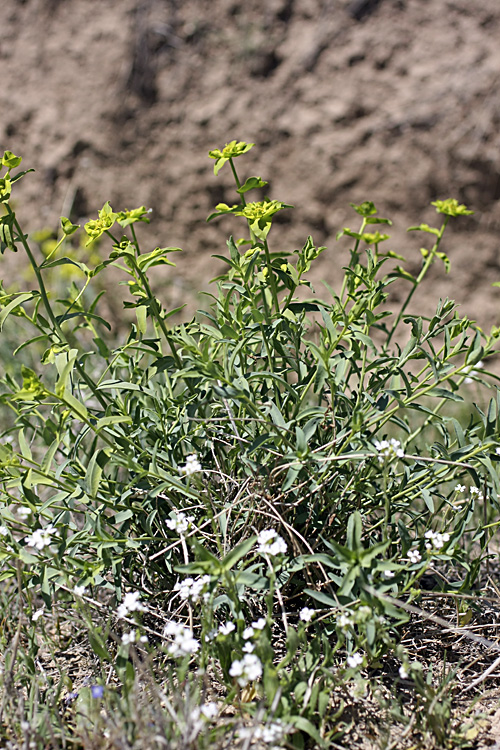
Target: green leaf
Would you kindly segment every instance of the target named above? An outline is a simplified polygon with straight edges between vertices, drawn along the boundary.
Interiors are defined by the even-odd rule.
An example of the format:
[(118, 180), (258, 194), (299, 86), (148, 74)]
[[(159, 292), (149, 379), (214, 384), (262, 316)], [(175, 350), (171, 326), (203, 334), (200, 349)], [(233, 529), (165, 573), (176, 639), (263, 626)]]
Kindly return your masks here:
[(37, 296), (37, 292), (26, 292), (18, 295), (5, 307), (4, 307), (0, 313), (0, 330), (1, 332), (4, 323), (9, 314), (14, 310), (25, 302)]
[(62, 216), (60, 219), (61, 225), (62, 230), (65, 236), (67, 237), (71, 235), (77, 231), (80, 225), (75, 225), (66, 217)]
[(229, 552), (223, 559), (220, 564), (221, 568), (224, 572), (228, 572), (237, 562), (247, 555), (255, 544), (256, 536), (254, 535), (240, 543)]
[(248, 178), (242, 186), (237, 189), (238, 194), (243, 194), (249, 191), (249, 190), (263, 187), (268, 184), (267, 181), (262, 180), (262, 178), (257, 176), (253, 176)]

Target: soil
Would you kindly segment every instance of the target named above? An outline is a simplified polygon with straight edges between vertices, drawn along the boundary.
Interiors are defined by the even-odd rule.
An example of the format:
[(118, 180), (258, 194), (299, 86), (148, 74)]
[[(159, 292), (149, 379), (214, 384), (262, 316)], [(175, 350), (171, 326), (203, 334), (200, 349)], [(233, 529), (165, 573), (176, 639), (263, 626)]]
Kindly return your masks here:
[[(60, 214), (82, 223), (109, 200), (115, 210), (145, 204), (153, 209), (151, 226), (142, 231), (146, 244), (183, 247), (177, 268), (160, 277), (159, 294), (169, 308), (185, 302), (195, 306), (194, 296), (221, 268), (211, 255), (225, 252), (226, 237), (243, 229), (232, 217), (207, 225), (204, 220), (218, 201), (235, 202), (229, 168), (215, 178), (207, 152), (235, 138), (257, 144), (243, 162), (243, 172), (270, 178), (269, 196), (294, 205), (296, 210), (285, 212), (270, 236), (274, 250), (300, 247), (309, 233), (328, 249), (312, 274), (313, 281), (336, 284), (349, 253), (345, 239), (337, 245), (335, 235), (346, 224), (356, 229), (358, 221), (348, 203), (374, 200), (381, 214), (394, 220), (390, 248), (407, 256), (410, 270), (420, 267), (419, 247), (429, 236), (406, 235), (408, 225), (437, 220), (431, 200), (454, 196), (475, 210), (474, 216), (457, 220), (443, 247), (453, 261), (450, 276), (437, 264), (418, 300), (418, 310), (432, 312), (440, 295), (460, 301), (462, 312), (486, 327), (500, 323), (499, 291), (490, 285), (500, 279), (499, 242), (500, 154), (500, 6), (497, 0), (259, 0), (245, 3), (222, 0), (3, 0), (0, 42), (0, 147), (24, 156), (23, 164), (37, 171), (19, 183), (17, 195), (20, 217), (28, 230), (57, 226)], [(12, 282), (19, 271), (6, 264), (8, 280)]]

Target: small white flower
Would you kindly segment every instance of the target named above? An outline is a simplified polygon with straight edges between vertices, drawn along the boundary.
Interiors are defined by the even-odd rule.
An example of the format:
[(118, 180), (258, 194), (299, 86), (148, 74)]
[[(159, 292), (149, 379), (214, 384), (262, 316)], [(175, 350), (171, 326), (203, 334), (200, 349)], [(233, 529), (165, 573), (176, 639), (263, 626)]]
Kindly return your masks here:
[(7, 527), (3, 525), (0, 525), (0, 535), (3, 536), (7, 536), (9, 532)]
[(246, 641), (244, 645), (242, 650), (246, 653), (252, 653), (255, 649), (255, 645), (249, 641)]
[(383, 573), (384, 577), (388, 579), (396, 577), (394, 571), (390, 570), (384, 570)]
[(164, 636), (174, 639), (172, 643), (168, 646), (167, 650), (173, 657), (179, 657), (195, 653), (200, 647), (200, 643), (194, 638), (191, 630), (182, 624), (174, 621), (170, 621), (166, 625), (163, 632)]
[(201, 599), (206, 602), (210, 597), (210, 592), (207, 590), (210, 583), (210, 576), (206, 575), (195, 579), (191, 578), (187, 578), (182, 581), (175, 584), (174, 589), (175, 591), (179, 591), (180, 598), (184, 600), (190, 600), (194, 603), (198, 602)]
[(408, 551), (408, 558), (410, 562), (410, 563), (415, 564), (421, 561), (422, 558), (420, 552), (416, 549), (412, 549)]
[(202, 472), (202, 467), (195, 453), (186, 457), (186, 464), (179, 468), (179, 472), (185, 476), (189, 476), (193, 474), (198, 472)]
[(399, 675), (401, 679), (406, 679), (409, 677), (409, 673), (407, 669), (404, 665), (401, 665), (399, 668)]
[(42, 607), (34, 612), (31, 618), (32, 621), (35, 622), (41, 617), (45, 614), (45, 607)]
[(260, 741), (263, 744), (272, 746), (271, 750), (278, 750), (278, 746), (275, 744), (281, 741), (288, 730), (279, 719), (278, 719), (265, 726), (257, 726), (243, 727), (238, 732), (239, 739), (249, 739), (254, 742), (256, 743)]
[(194, 516), (187, 516), (182, 511), (175, 514), (174, 518), (168, 519), (166, 522), (166, 526), (170, 529), (175, 531), (180, 535), (184, 533), (188, 530), (194, 519)]
[(495, 449), (495, 453), (498, 455), (500, 455), (500, 447), (498, 447)]
[(352, 655), (347, 657), (347, 664), (349, 668), (356, 668), (362, 664), (363, 662), (363, 656), (358, 652), (357, 652)]
[(25, 520), (32, 514), (32, 510), (29, 507), (25, 506), (19, 506), (16, 511), (16, 512), (18, 516), (21, 520)]
[(252, 638), (255, 634), (255, 630), (251, 627), (247, 627), (243, 632), (242, 636), (244, 640), (247, 640)]
[(387, 461), (391, 461), (397, 458), (404, 458), (404, 450), (402, 449), (400, 441), (392, 438), (389, 440), (376, 441), (373, 443), (378, 454), (378, 460), (380, 464), (382, 464)]
[(470, 496), (473, 497), (478, 500), (483, 500), (483, 495), (480, 489), (474, 486), (470, 488)]
[(136, 591), (137, 592), (132, 592), (126, 593), (123, 601), (117, 609), (117, 614), (118, 618), (122, 618), (126, 617), (130, 613), (136, 611), (145, 611), (146, 607), (140, 602), (140, 593)]
[(125, 645), (133, 643), (136, 641), (137, 634), (136, 630), (131, 630), (131, 631), (127, 633), (123, 633), (121, 639), (122, 643)]
[(300, 612), (299, 616), (302, 621), (307, 622), (311, 621), (311, 620), (315, 614), (315, 610), (308, 607), (303, 607)]
[(345, 633), (352, 627), (354, 623), (352, 618), (348, 617), (346, 614), (342, 613), (337, 617), (337, 622), (341, 630)]
[(276, 530), (270, 529), (266, 529), (259, 533), (257, 541), (258, 546), (257, 551), (262, 554), (266, 554), (272, 556), (276, 556), (280, 554), (285, 554), (287, 550), (287, 546), (283, 538), (277, 534)]
[(148, 637), (147, 635), (143, 635), (139, 638), (139, 642), (144, 643), (148, 643)]
[(240, 687), (245, 687), (250, 682), (252, 682), (260, 678), (263, 670), (261, 661), (255, 654), (249, 653), (250, 654), (245, 654), (242, 660), (234, 660), (229, 671), (230, 676), (235, 677)]
[(466, 487), (465, 485), (457, 484), (454, 489), (454, 491), (458, 493), (462, 493), (466, 491)]
[(51, 523), (46, 528), (36, 530), (29, 536), (25, 537), (25, 542), (27, 546), (37, 548), (35, 549), (41, 550), (45, 547), (50, 545), (53, 541), (52, 537), (58, 536), (59, 532)]
[(73, 591), (75, 596), (80, 597), (84, 595), (86, 590), (86, 587), (82, 585), (75, 585)]
[(208, 702), (200, 705), (200, 712), (206, 719), (211, 720), (215, 719), (218, 715), (219, 711), (217, 704), (213, 702)]
[(424, 537), (428, 540), (425, 545), (425, 546), (428, 551), (439, 550), (450, 540), (450, 535), (447, 533), (434, 532), (430, 530), (424, 533)]
[(266, 624), (266, 619), (262, 617), (258, 619), (258, 620), (251, 623), (251, 627), (256, 630), (262, 630), (265, 628)]
[(222, 635), (227, 635), (234, 631), (236, 628), (235, 624), (232, 622), (228, 622), (219, 626), (219, 633)]

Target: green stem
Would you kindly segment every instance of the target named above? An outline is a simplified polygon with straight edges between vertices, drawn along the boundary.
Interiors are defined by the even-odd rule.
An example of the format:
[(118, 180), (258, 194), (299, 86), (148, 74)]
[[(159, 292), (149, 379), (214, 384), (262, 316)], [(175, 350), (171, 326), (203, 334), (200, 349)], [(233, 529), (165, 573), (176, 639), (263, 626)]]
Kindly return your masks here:
[[(23, 232), (10, 206), (7, 203), (6, 207), (7, 211), (13, 218), (13, 223), (18, 233), (19, 238), (27, 255), (36, 277), (44, 306), (53, 328), (62, 344), (69, 344), (68, 340), (61, 328), (55, 316), (51, 306), (41, 272)], [(75, 364), (80, 375), (104, 409), (106, 408), (107, 404), (106, 400), (97, 389), (93, 380), (87, 374), (77, 358)]]

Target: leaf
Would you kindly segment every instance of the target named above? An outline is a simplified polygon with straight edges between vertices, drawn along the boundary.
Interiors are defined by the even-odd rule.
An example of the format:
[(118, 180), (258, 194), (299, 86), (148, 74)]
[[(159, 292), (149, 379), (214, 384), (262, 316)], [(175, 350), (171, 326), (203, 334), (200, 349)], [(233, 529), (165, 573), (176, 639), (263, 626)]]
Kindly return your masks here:
[(237, 188), (237, 192), (240, 194), (243, 194), (249, 191), (249, 190), (263, 187), (269, 183), (261, 178), (257, 176), (253, 176), (249, 177), (241, 187)]
[(0, 330), (1, 332), (4, 323), (9, 314), (18, 307), (24, 302), (34, 298), (36, 296), (38, 296), (36, 292), (26, 292), (18, 295), (5, 307), (4, 307), (0, 313)]
[(223, 559), (220, 564), (221, 568), (224, 572), (228, 572), (239, 560), (246, 556), (255, 544), (256, 538), (255, 535), (240, 543), (229, 552)]

